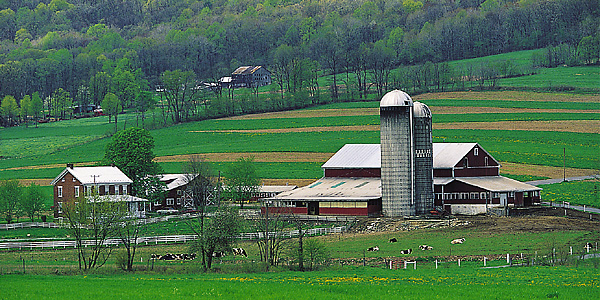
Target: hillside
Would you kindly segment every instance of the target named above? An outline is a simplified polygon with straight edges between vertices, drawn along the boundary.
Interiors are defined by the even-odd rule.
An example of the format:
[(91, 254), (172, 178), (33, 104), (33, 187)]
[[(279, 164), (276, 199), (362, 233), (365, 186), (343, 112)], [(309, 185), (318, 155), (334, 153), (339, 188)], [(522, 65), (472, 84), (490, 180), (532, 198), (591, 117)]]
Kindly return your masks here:
[[(157, 85), (168, 85), (170, 71), (181, 70), (196, 84), (201, 81), (213, 82), (242, 65), (264, 65), (274, 73), (276, 84), (268, 90), (284, 89), (287, 97), (310, 93), (328, 86), (332, 98), (361, 98), (370, 93), (381, 94), (390, 87), (414, 88), (427, 91), (431, 80), (437, 80), (438, 88), (457, 78), (477, 78), (480, 86), (495, 85), (495, 79), (532, 73), (531, 67), (544, 66), (596, 64), (600, 13), (598, 2), (593, 0), (481, 0), (456, 1), (436, 0), (417, 1), (411, 0), (258, 1), (108, 0), (97, 1), (77, 0), (16, 1), (7, 0), (0, 3), (0, 100), (7, 103), (1, 115), (3, 126), (10, 126), (19, 120), (18, 116), (35, 114), (15, 111), (24, 97), (36, 94), (43, 102), (43, 110), (52, 116), (64, 118), (66, 109), (72, 105), (100, 104), (107, 93), (116, 93), (124, 108), (139, 108), (138, 95), (143, 91), (154, 90)], [(477, 63), (455, 69), (455, 76), (448, 72), (448, 65), (437, 63), (545, 47), (549, 48), (536, 56), (534, 63), (524, 67), (520, 63), (507, 60), (498, 64)], [(407, 64), (420, 66), (398, 73), (390, 70)], [(315, 78), (324, 74), (336, 74), (324, 83)], [(208, 93), (195, 96), (204, 99), (217, 96)], [(340, 95), (340, 85), (344, 85), (348, 95)], [(421, 74), (406, 81), (404, 74)]]

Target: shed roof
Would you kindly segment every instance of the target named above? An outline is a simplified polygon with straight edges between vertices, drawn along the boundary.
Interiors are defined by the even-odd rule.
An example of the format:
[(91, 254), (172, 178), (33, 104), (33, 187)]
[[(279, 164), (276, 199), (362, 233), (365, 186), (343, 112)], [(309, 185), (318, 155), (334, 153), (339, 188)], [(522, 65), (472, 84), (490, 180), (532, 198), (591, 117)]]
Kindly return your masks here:
[(357, 177), (355, 178), (322, 178), (318, 180), (310, 185), (290, 191), (282, 193), (269, 199), (280, 201), (367, 201), (381, 198), (381, 180), (378, 178), (367, 178)]
[(69, 173), (84, 185), (89, 185), (94, 184), (98, 185), (115, 184), (131, 184), (133, 181), (126, 176), (118, 167), (108, 166), (101, 166), (97, 167), (72, 167), (74, 168), (66, 167), (51, 183), (51, 185), (55, 185), (60, 180), (68, 173)]
[(474, 186), (493, 192), (512, 192), (535, 191), (543, 190), (538, 187), (502, 176), (486, 176), (484, 177), (468, 177), (446, 178), (434, 178), (434, 185), (445, 185), (455, 180), (470, 185)]

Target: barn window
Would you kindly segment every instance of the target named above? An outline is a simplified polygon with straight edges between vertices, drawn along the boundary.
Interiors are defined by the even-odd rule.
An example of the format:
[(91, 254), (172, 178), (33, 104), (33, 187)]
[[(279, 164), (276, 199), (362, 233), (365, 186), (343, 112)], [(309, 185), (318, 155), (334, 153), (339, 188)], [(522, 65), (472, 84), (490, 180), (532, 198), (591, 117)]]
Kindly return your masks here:
[(62, 186), (58, 186), (58, 188), (57, 193), (59, 198), (62, 198), (63, 197), (63, 193)]
[(486, 199), (487, 198), (487, 194), (485, 192), (481, 192), (480, 194), (480, 198), (482, 199)]
[(477, 192), (472, 192), (470, 195), (470, 199), (479, 199), (478, 195), (479, 196)]
[(463, 160), (463, 166), (464, 168), (468, 168), (468, 158), (465, 157)]
[(478, 147), (474, 148), (474, 156), (478, 156), (478, 148), (476, 148)]
[(485, 166), (488, 166), (489, 165), (489, 161), (488, 157), (486, 157), (484, 158)]

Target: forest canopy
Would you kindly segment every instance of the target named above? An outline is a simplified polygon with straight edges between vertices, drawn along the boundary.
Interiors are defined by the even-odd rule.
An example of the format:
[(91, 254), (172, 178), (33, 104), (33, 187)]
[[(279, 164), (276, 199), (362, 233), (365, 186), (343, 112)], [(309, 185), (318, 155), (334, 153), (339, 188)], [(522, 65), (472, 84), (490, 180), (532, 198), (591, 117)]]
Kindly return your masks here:
[[(10, 95), (20, 102), (23, 97), (37, 92), (43, 100), (62, 88), (76, 104), (100, 103), (108, 91), (116, 94), (125, 107), (135, 106), (134, 100), (141, 91), (154, 89), (161, 81), (161, 75), (167, 71), (191, 72), (198, 81), (215, 81), (242, 65), (260, 65), (283, 72), (290, 62), (306, 67), (318, 68), (329, 74), (399, 66), (441, 62), (544, 47), (566, 47), (567, 51), (580, 52), (585, 64), (596, 64), (600, 55), (600, 2), (595, 0), (302, 0), (52, 0), (0, 0), (0, 100)], [(295, 61), (298, 56), (306, 61)]]

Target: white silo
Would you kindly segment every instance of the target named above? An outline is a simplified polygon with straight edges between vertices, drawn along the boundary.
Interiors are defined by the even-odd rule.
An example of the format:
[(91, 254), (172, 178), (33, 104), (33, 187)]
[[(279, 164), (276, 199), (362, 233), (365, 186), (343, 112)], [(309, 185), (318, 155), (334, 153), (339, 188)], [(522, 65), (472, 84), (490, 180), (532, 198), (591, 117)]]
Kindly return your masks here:
[(414, 186), (415, 190), (414, 192), (416, 207), (416, 215), (422, 215), (427, 214), (434, 209), (433, 176), (432, 117), (431, 112), (427, 105), (419, 102), (413, 102), (413, 134), (414, 156)]
[(410, 96), (404, 92), (395, 89), (382, 97), (380, 104), (381, 164), (382, 212), (385, 217), (412, 216), (416, 214), (414, 192), (414, 165), (413, 124), (413, 102)]

